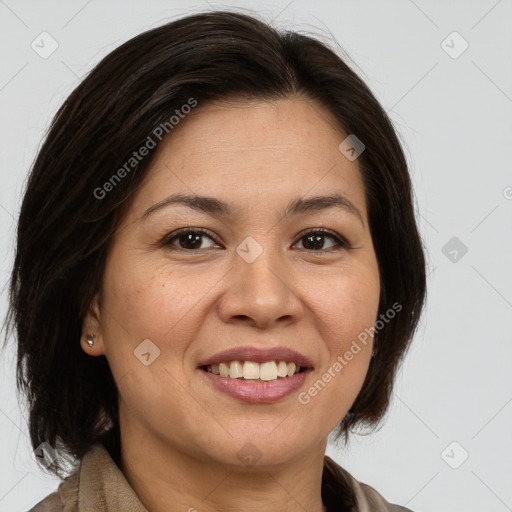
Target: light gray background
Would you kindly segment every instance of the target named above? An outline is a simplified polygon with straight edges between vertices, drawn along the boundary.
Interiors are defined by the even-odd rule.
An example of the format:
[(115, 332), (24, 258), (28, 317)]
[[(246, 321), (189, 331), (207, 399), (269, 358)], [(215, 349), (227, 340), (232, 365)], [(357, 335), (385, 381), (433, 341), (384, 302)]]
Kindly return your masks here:
[[(357, 64), (359, 71), (391, 116), (404, 141), (416, 189), (421, 230), (427, 248), (429, 261), (428, 302), (422, 323), (397, 383), (392, 406), (385, 426), (375, 435), (354, 438), (347, 452), (330, 446), (327, 452), (357, 478), (375, 487), (389, 500), (423, 512), (503, 512), (512, 510), (512, 379), (510, 371), (512, 355), (511, 315), (512, 311), (512, 171), (512, 0), (452, 1), (403, 0), (383, 1), (286, 0), (277, 2), (135, 1), (36, 1), (0, 0), (0, 98), (1, 117), (0, 260), (3, 284), (7, 279), (12, 259), (13, 236), (24, 180), (45, 132), (57, 108), (89, 69), (110, 51), (138, 33), (181, 15), (205, 9), (240, 6), (258, 11), (278, 25), (335, 38)], [(0, 412), (0, 512), (25, 511), (57, 487), (58, 481), (44, 477), (33, 458), (27, 434), (26, 411), (16, 402), (13, 353), (2, 354)], [(43, 30), (49, 32), (60, 46), (48, 59), (41, 58), (30, 46)], [(453, 246), (443, 247), (455, 236), (469, 249), (454, 262)], [(449, 56), (459, 54), (465, 42), (452, 32), (457, 31), (470, 47), (456, 59)], [(5, 312), (6, 294), (3, 290), (0, 314)], [(466, 451), (470, 456), (456, 469), (463, 459)]]

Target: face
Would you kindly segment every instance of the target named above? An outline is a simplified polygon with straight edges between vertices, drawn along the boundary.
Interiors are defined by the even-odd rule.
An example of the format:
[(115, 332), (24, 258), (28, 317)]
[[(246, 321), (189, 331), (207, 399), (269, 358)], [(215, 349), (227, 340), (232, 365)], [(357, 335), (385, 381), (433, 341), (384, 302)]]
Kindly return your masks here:
[[(175, 128), (161, 146), (116, 235), (106, 263), (101, 301), (94, 300), (84, 324), (84, 333), (95, 332), (97, 341), (93, 348), (82, 346), (91, 355), (105, 354), (118, 387), (122, 439), (133, 437), (185, 453), (204, 461), (240, 465), (244, 450), (257, 450), (260, 466), (287, 463), (325, 446), (328, 435), (339, 424), (359, 393), (368, 369), (372, 347), (371, 337), (348, 357), (358, 335), (376, 322), (380, 289), (378, 267), (368, 225), (364, 188), (357, 162), (348, 160), (337, 147), (346, 137), (328, 111), (311, 100), (295, 97), (276, 101), (218, 103), (199, 106)], [(299, 387), (281, 396), (234, 396), (216, 386), (213, 379), (231, 379), (207, 373), (197, 366), (222, 351), (249, 347), (262, 350), (280, 348), (293, 350), (309, 360), (308, 370), (300, 377), (277, 377), (277, 383), (296, 378)], [(211, 200), (167, 201), (176, 195), (207, 197)], [(275, 361), (293, 362), (293, 356), (278, 356)], [(262, 387), (262, 382), (248, 381), (244, 384)], [(267, 390), (276, 389), (275, 383), (267, 381)]]

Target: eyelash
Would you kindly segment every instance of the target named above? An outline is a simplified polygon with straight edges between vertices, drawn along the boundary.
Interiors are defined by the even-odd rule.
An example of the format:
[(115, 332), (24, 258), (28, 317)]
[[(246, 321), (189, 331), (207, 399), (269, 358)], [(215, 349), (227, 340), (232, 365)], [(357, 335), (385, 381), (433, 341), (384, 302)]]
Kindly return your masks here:
[[(197, 252), (205, 249), (186, 249), (172, 244), (172, 241), (182, 235), (191, 233), (204, 235), (213, 240), (215, 243), (220, 244), (216, 239), (215, 235), (209, 231), (203, 228), (183, 228), (183, 229), (176, 231), (167, 236), (162, 240), (161, 245), (167, 247), (172, 246), (179, 250), (190, 252)], [(320, 234), (329, 237), (335, 241), (337, 247), (330, 247), (326, 249), (315, 250), (301, 249), (312, 252), (324, 252), (332, 250), (348, 249), (349, 245), (347, 241), (342, 238), (341, 236), (334, 232), (324, 228), (315, 228), (302, 233), (298, 236), (298, 242), (310, 234)]]

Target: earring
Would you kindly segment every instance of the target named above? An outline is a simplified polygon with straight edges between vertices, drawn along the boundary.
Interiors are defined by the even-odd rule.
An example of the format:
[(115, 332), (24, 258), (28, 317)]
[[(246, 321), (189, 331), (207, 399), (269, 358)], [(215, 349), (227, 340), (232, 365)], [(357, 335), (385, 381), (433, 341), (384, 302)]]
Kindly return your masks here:
[(85, 339), (88, 346), (91, 347), (94, 345), (94, 339), (95, 335), (93, 334), (91, 335), (87, 335)]

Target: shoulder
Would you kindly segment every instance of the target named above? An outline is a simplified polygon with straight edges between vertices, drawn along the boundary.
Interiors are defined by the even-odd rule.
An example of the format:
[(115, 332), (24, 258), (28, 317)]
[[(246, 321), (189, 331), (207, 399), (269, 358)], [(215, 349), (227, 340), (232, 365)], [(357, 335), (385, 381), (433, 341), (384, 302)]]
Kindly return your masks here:
[(78, 469), (75, 472), (61, 482), (56, 491), (47, 496), (28, 511), (30, 512), (74, 512), (78, 511), (78, 494), (80, 473)]
[(409, 509), (401, 506), (390, 503), (379, 493), (371, 486), (357, 480), (346, 470), (329, 457), (325, 455), (324, 460), (325, 467), (334, 480), (341, 495), (350, 494), (350, 503), (347, 503), (347, 508), (355, 512), (414, 512)]
[(409, 509), (399, 505), (390, 503), (372, 487), (364, 483), (356, 481), (361, 495), (360, 500), (366, 504), (360, 509), (360, 512), (372, 512), (376, 511), (383, 512), (414, 512)]

